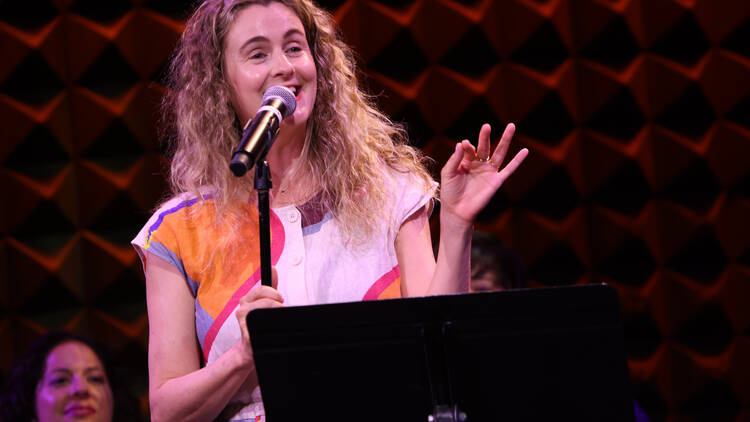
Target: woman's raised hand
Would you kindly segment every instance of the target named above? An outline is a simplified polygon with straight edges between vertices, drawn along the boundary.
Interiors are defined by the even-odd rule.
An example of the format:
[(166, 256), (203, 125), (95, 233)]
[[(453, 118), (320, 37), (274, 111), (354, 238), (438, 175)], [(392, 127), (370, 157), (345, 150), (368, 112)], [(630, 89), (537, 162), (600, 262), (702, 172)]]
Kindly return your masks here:
[(459, 223), (472, 224), (476, 216), (491, 199), (504, 182), (518, 167), (528, 155), (527, 148), (521, 149), (505, 167), (501, 167), (515, 131), (515, 127), (512, 123), (507, 125), (503, 134), (495, 150), (491, 152), (490, 138), (491, 128), (489, 124), (484, 124), (481, 128), (476, 149), (467, 139), (457, 143), (455, 150), (444, 166), (441, 172), (441, 217), (446, 216), (455, 218)]

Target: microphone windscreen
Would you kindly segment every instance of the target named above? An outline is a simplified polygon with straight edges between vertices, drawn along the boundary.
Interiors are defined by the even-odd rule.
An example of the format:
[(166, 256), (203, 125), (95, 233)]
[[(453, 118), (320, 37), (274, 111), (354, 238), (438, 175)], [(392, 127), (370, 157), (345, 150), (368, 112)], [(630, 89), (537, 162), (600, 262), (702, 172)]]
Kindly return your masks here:
[(296, 101), (294, 93), (289, 89), (285, 87), (281, 86), (272, 86), (265, 92), (262, 99), (265, 105), (266, 101), (272, 98), (277, 98), (281, 100), (285, 107), (282, 115), (284, 119), (288, 117), (296, 110)]

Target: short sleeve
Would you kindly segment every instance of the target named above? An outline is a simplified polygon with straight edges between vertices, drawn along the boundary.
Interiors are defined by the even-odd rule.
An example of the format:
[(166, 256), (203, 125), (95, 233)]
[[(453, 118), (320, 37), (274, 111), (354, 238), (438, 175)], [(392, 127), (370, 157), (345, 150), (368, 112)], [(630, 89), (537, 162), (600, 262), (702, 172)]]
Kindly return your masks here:
[(171, 200), (162, 205), (151, 217), (131, 242), (140, 257), (145, 272), (147, 253), (152, 254), (168, 262), (176, 268), (187, 280), (188, 278), (180, 253), (180, 249), (177, 224), (184, 219), (184, 212), (200, 199), (179, 197)]
[(423, 182), (416, 176), (410, 173), (400, 173), (394, 172), (393, 179), (394, 183), (393, 196), (395, 200), (393, 211), (393, 221), (394, 227), (399, 227), (413, 214), (424, 207), (428, 203), (432, 212), (432, 201), (438, 185), (435, 181), (430, 181), (429, 185)]

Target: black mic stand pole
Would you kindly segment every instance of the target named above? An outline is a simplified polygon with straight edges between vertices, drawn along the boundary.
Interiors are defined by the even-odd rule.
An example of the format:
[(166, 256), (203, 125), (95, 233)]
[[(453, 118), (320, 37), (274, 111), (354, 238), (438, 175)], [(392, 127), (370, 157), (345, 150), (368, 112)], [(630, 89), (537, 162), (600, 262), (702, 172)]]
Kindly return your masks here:
[[(258, 195), (259, 225), (261, 269), (261, 285), (272, 287), (272, 280), (269, 203), (269, 191), (272, 187), (271, 174), (269, 166), (265, 159), (278, 133), (280, 121), (272, 114), (263, 124), (268, 123), (267, 128), (253, 141), (260, 142), (262, 148), (255, 158), (242, 147), (235, 151), (229, 167), (233, 174), (238, 177), (245, 175), (247, 171), (255, 167), (254, 187)], [(246, 130), (253, 130), (255, 121), (250, 121), (246, 126)], [(243, 145), (245, 139), (243, 134)], [(263, 141), (265, 135), (265, 143)]]
[(255, 167), (254, 186), (258, 195), (259, 224), (260, 244), (261, 272), (261, 284), (265, 286), (272, 286), (271, 256), (270, 235), (269, 196), (269, 191), (272, 187), (271, 173), (268, 164), (265, 160), (259, 160)]

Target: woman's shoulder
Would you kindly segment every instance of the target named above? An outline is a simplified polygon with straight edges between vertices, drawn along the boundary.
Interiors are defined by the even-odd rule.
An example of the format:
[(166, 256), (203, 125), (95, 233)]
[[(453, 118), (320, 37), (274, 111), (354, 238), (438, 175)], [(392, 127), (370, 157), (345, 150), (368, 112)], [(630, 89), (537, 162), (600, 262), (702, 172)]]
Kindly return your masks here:
[(134, 244), (147, 247), (154, 236), (161, 232), (163, 237), (166, 233), (182, 232), (194, 226), (200, 221), (212, 221), (214, 213), (213, 204), (214, 200), (213, 191), (209, 189), (202, 189), (197, 192), (185, 192), (174, 195), (160, 203), (132, 242)]
[(422, 173), (418, 172), (395, 168), (389, 166), (385, 176), (387, 180), (385, 193), (390, 204), (392, 217), (394, 220), (395, 227), (399, 227), (409, 216), (429, 203), (435, 196), (437, 191), (438, 185), (426, 172)]
[(438, 184), (430, 177), (429, 173), (396, 167), (389, 166), (385, 166), (383, 173), (386, 185), (391, 195), (401, 196), (405, 194), (409, 194), (421, 196), (426, 195), (433, 196), (437, 189)]
[(184, 192), (172, 195), (161, 202), (156, 208), (152, 216), (153, 217), (166, 213), (174, 212), (179, 209), (189, 208), (199, 204), (202, 205), (213, 203), (215, 196), (215, 190), (208, 187), (201, 188), (196, 192)]

